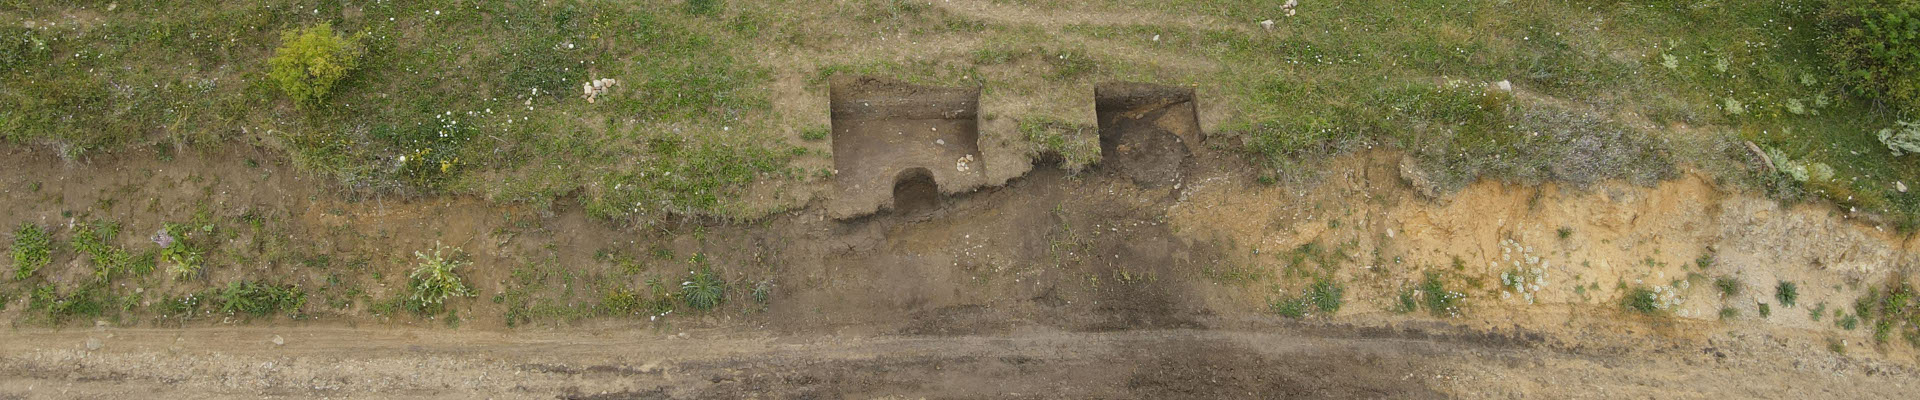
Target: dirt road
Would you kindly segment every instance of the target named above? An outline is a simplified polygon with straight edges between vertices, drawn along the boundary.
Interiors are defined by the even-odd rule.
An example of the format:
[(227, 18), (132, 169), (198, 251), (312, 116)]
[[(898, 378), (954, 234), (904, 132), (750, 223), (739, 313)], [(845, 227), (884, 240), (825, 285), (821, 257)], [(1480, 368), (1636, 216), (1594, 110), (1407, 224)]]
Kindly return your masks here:
[(1836, 356), (1822, 349), (1796, 348), (1793, 336), (1735, 335), (1704, 340), (1656, 339), (1631, 345), (1599, 345), (1607, 341), (1568, 342), (1531, 332), (1485, 333), (1443, 325), (1355, 326), (1304, 325), (1267, 321), (1240, 321), (1234, 329), (1071, 332), (1033, 326), (1005, 334), (952, 336), (848, 335), (777, 336), (770, 333), (676, 332), (608, 327), (582, 330), (514, 333), (332, 327), (260, 327), (171, 330), (100, 328), (88, 330), (7, 332), (0, 348), (0, 398), (914, 398), (1725, 398), (1902, 398), (1920, 390), (1920, 382), (1909, 368)]

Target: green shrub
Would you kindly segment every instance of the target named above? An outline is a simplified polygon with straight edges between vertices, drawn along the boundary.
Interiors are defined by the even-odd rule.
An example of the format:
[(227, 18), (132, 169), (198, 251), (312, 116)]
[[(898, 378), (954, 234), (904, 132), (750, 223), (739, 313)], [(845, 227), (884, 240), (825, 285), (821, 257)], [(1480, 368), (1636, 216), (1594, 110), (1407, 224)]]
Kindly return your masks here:
[(87, 255), (95, 267), (94, 276), (96, 280), (103, 281), (109, 280), (128, 265), (132, 258), (125, 250), (112, 244), (118, 236), (121, 227), (116, 223), (105, 221), (95, 221), (76, 226), (70, 243), (73, 248)]
[(1795, 306), (1797, 299), (1797, 285), (1792, 282), (1784, 281), (1780, 281), (1776, 289), (1776, 297), (1784, 306), (1791, 307)]
[[(1624, 307), (1631, 311), (1649, 315), (1659, 314), (1664, 311), (1659, 294), (1652, 289), (1640, 285), (1629, 290), (1623, 302)], [(1761, 313), (1765, 313), (1764, 307)]]
[(269, 61), (271, 79), (297, 104), (303, 106), (314, 106), (324, 100), (341, 80), (359, 67), (360, 58), (365, 51), (356, 38), (343, 37), (335, 33), (330, 25), (324, 24), (285, 32), (282, 36), (282, 44)]
[(442, 309), (447, 299), (458, 296), (472, 296), (473, 292), (454, 270), (467, 263), (453, 258), (460, 250), (436, 245), (431, 253), (416, 252), (416, 256), (420, 259), (420, 263), (409, 275), (409, 285), (410, 293), (405, 301), (408, 308), (417, 312), (430, 314)]
[(704, 267), (697, 271), (691, 272), (690, 278), (682, 284), (679, 294), (683, 301), (689, 306), (697, 310), (709, 310), (725, 302), (726, 283), (711, 269)]
[(50, 262), (52, 241), (49, 232), (36, 225), (28, 223), (20, 226), (15, 232), (14, 244), (10, 250), (15, 269), (14, 280), (23, 280), (29, 277)]
[(1920, 1), (1906, 0), (1836, 0), (1831, 2), (1823, 22), (1827, 42), (1825, 50), (1832, 59), (1835, 71), (1847, 82), (1854, 93), (1868, 98), (1884, 100), (1910, 112), (1920, 106)]
[(155, 237), (155, 241), (162, 246), (160, 252), (160, 258), (172, 264), (169, 269), (176, 279), (187, 279), (199, 276), (203, 266), (204, 252), (191, 245), (189, 239), (190, 229), (182, 225), (173, 223), (165, 223), (162, 231)]

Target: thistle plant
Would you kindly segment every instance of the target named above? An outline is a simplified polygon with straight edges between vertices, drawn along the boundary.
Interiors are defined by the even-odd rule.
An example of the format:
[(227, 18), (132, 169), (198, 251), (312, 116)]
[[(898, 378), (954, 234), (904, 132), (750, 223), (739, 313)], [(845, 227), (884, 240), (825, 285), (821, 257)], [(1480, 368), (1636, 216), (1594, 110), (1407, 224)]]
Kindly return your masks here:
[(437, 309), (448, 299), (455, 296), (472, 296), (473, 292), (456, 273), (457, 268), (468, 263), (450, 257), (460, 251), (458, 248), (446, 247), (436, 243), (431, 253), (416, 252), (416, 256), (420, 259), (420, 263), (409, 275), (409, 286), (411, 293), (408, 299), (415, 309), (423, 311)]

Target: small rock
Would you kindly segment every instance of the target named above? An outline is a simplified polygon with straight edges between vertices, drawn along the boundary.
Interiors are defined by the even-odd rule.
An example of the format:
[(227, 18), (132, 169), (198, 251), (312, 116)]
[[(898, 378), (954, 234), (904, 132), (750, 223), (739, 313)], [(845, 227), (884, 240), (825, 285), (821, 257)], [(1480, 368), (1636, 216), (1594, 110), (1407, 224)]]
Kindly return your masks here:
[(97, 338), (89, 338), (85, 343), (85, 349), (89, 351), (97, 350), (103, 347), (104, 345), (103, 341)]
[(1490, 89), (1502, 92), (1512, 92), (1512, 87), (1511, 82), (1507, 80), (1502, 80), (1490, 84)]
[(1161, 36), (1157, 34), (1152, 37), (1152, 41), (1156, 42), (1160, 41)]
[(281, 346), (285, 344), (285, 340), (281, 335), (276, 335), (271, 338), (270, 342), (277, 346)]
[(1907, 187), (1904, 183), (1900, 181), (1896, 181), (1895, 189), (1899, 192), (1904, 193), (1908, 191)]
[(1434, 200), (1441, 200), (1438, 184), (1432, 180), (1428, 173), (1417, 166), (1415, 160), (1410, 156), (1403, 156), (1399, 166), (1402, 179), (1408, 183), (1421, 196)]
[(1296, 8), (1298, 4), (1298, 0), (1289, 0), (1281, 6), (1284, 11), (1286, 16), (1290, 17), (1296, 15)]
[(1262, 27), (1267, 30), (1272, 30), (1274, 27), (1276, 21), (1269, 19), (1258, 22)]

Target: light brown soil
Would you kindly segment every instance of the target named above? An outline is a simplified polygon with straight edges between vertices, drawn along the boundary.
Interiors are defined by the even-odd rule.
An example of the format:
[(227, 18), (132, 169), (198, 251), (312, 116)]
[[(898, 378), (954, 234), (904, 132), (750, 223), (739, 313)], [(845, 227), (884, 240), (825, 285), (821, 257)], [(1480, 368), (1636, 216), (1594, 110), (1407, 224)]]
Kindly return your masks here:
[[(1803, 307), (1820, 301), (1842, 308), (1858, 283), (1874, 283), (1912, 263), (1903, 238), (1835, 217), (1817, 205), (1786, 207), (1689, 177), (1650, 188), (1611, 184), (1588, 192), (1482, 183), (1440, 201), (1420, 197), (1400, 179), (1396, 153), (1366, 153), (1334, 161), (1321, 179), (1309, 184), (1269, 187), (1250, 182), (1220, 154), (1202, 150), (1174, 186), (1142, 186), (1108, 169), (1075, 175), (1044, 168), (1000, 187), (948, 198), (913, 215), (882, 214), (841, 222), (810, 208), (745, 225), (684, 226), (665, 232), (626, 232), (592, 220), (567, 203), (547, 212), (462, 198), (408, 199), (342, 197), (283, 170), (268, 154), (187, 154), (163, 163), (140, 155), (76, 165), (23, 154), (9, 158), (6, 225), (32, 220), (58, 226), (58, 210), (82, 210), (75, 219), (109, 215), (137, 234), (189, 216), (200, 203), (222, 218), (250, 212), (273, 216), (262, 233), (239, 232), (225, 246), (365, 258), (363, 266), (323, 269), (272, 262), (222, 262), (204, 281), (141, 280), (154, 292), (181, 293), (236, 279), (275, 277), (318, 289), (330, 270), (364, 285), (374, 299), (393, 294), (415, 251), (436, 241), (463, 246), (475, 262), (467, 274), (482, 296), (453, 302), (463, 318), (459, 329), (409, 315), (369, 316), (365, 301), (340, 311), (314, 306), (309, 321), (211, 316), (192, 320), (141, 318), (48, 328), (28, 322), (0, 334), (0, 396), (45, 397), (392, 397), (457, 398), (1022, 397), (1040, 398), (1423, 397), (1898, 397), (1915, 391), (1914, 351), (1899, 344), (1872, 346), (1865, 333), (1811, 320)], [(584, 279), (638, 285), (646, 277), (615, 274), (594, 259), (596, 250), (652, 247), (706, 253), (737, 287), (765, 279), (776, 289), (764, 310), (737, 296), (723, 311), (652, 319), (602, 318), (507, 328), (491, 295), (509, 289), (510, 269), (532, 261), (576, 270)], [(1332, 271), (1348, 285), (1344, 309), (1295, 323), (1268, 313), (1266, 303), (1304, 286), (1279, 254), (1307, 242), (1319, 242), (1351, 259)], [(1662, 282), (1689, 274), (1738, 277), (1752, 289), (1738, 298), (1721, 299), (1702, 282), (1685, 291), (1670, 317), (1643, 317), (1620, 312), (1616, 282)], [(1393, 294), (1427, 270), (1444, 271), (1470, 297), (1463, 317), (1391, 314)], [(1533, 305), (1498, 295), (1502, 238), (1522, 243), (1554, 269)], [(1777, 307), (1771, 319), (1751, 317), (1778, 278), (1803, 282), (1802, 308)], [(67, 254), (50, 267), (54, 283), (82, 279), (87, 267)], [(1704, 270), (1688, 266), (1708, 245), (1717, 250), (1717, 264)], [(1719, 321), (1711, 315), (1722, 306), (1748, 308), (1745, 319)], [(24, 300), (16, 300), (0, 317), (22, 321)], [(1833, 340), (1850, 343), (1845, 355), (1827, 349)], [(46, 182), (40, 193), (18, 190), (31, 181)], [(245, 157), (267, 160), (260, 169), (241, 166)], [(646, 273), (672, 277), (674, 263)], [(139, 246), (144, 235), (127, 234), (124, 245)]]

